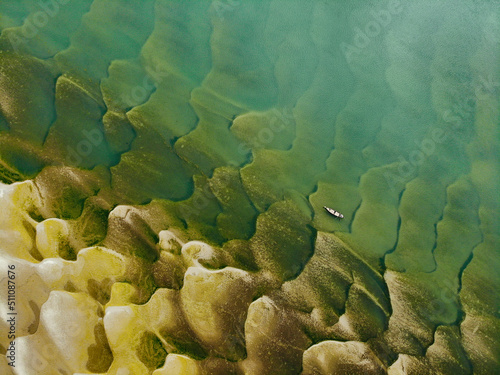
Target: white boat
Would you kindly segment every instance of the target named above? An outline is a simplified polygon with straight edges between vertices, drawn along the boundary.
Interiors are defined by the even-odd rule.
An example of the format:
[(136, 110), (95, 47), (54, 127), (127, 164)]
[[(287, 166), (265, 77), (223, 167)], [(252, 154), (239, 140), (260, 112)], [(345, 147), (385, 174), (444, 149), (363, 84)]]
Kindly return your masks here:
[(343, 214), (333, 209), (326, 206), (324, 206), (324, 208), (327, 212), (336, 217), (341, 219), (344, 218)]

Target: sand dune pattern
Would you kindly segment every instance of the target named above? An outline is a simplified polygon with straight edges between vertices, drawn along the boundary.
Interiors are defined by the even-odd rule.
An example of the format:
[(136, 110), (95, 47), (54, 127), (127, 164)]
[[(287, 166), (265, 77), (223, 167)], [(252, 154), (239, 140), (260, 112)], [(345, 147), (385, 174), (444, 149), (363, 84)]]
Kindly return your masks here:
[[(500, 368), (499, 145), (498, 40), (498, 7), (492, 2), (440, 2), (416, 1), (360, 2), (281, 0), (263, 1), (85, 0), (74, 2), (54, 0), (0, 3), (0, 249), (1, 270), (16, 264), (18, 314), (15, 367), (9, 366), (6, 311), (1, 306), (0, 367), (3, 374), (261, 374), (496, 374)], [(322, 208), (326, 205), (343, 213), (344, 220), (336, 220)], [(354, 48), (346, 56), (346, 42)], [(2, 290), (8, 290), (2, 273)]]

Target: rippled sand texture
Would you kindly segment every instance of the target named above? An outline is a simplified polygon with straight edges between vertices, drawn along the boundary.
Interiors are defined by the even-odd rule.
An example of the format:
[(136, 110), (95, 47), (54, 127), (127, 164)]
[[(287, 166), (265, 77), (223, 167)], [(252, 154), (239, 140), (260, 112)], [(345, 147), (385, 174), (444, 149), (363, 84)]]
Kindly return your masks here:
[[(0, 2), (0, 261), (1, 299), (0, 369), (3, 374), (250, 374), (500, 374), (499, 81), (499, 7), (496, 1), (334, 1), (274, 0), (270, 1), (78, 0)], [(17, 306), (15, 368), (8, 365), (6, 274), (8, 264), (16, 264)], [(322, 208), (326, 205), (344, 213), (345, 219), (337, 220)]]

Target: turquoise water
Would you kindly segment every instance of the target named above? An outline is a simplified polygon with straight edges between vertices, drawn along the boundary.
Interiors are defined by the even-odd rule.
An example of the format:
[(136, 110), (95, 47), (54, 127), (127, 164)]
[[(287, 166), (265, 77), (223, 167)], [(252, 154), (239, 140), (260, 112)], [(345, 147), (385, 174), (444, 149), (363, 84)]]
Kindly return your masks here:
[[(27, 0), (0, 3), (0, 174), (6, 215), (0, 229), (18, 232), (23, 242), (0, 248), (0, 258), (38, 276), (46, 291), (32, 301), (37, 307), (41, 330), (21, 330), (22, 349), (35, 351), (45, 343), (74, 347), (74, 353), (43, 359), (60, 373), (93, 372), (116, 374), (228, 374), (433, 373), (492, 374), (499, 370), (499, 161), (499, 7), (496, 1), (326, 1), (282, 0), (262, 1), (88, 0), (76, 2)], [(88, 345), (67, 344), (48, 328), (55, 297), (67, 302), (61, 312), (99, 308), (103, 312), (88, 324)], [(52, 263), (64, 270), (57, 282), (47, 276)], [(20, 350), (18, 359), (25, 374), (35, 373)], [(343, 213), (343, 220), (327, 214), (324, 205)], [(2, 334), (0, 347), (5, 354), (9, 343)], [(27, 286), (24, 297), (27, 307), (33, 291)], [(89, 272), (69, 271), (83, 263)], [(168, 311), (167, 318), (157, 318), (155, 311)], [(109, 274), (99, 268), (100, 262), (109, 266)], [(120, 323), (129, 312), (135, 317)]]

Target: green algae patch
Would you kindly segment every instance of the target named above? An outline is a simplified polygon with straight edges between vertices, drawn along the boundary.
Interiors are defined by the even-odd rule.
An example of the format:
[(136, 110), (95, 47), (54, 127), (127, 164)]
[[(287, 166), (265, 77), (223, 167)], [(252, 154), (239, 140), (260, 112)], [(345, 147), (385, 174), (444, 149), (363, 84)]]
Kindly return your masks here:
[(87, 369), (92, 372), (99, 373), (107, 372), (113, 361), (113, 354), (110, 348), (107, 340), (106, 333), (104, 327), (102, 323), (98, 323), (94, 328), (94, 332), (96, 343), (88, 347), (88, 356)]
[(4, 182), (9, 183), (20, 181), (35, 177), (42, 169), (46, 162), (41, 148), (30, 141), (20, 139), (15, 135), (9, 132), (0, 133), (0, 177)]
[(160, 250), (158, 245), (158, 236), (152, 229), (148, 222), (142, 217), (140, 212), (130, 207), (118, 207), (110, 213), (107, 235), (103, 243), (107, 246), (115, 249), (122, 254), (126, 254), (133, 255), (148, 262), (155, 262), (159, 257)]
[(0, 97), (0, 107), (2, 116), (5, 120), (12, 134), (28, 141), (34, 145), (41, 146), (51, 125), (55, 118), (54, 97), (55, 83), (55, 77), (48, 64), (33, 57), (8, 52), (0, 51), (0, 89), (2, 93)]
[(147, 203), (153, 198), (161, 199), (180, 200), (189, 196), (192, 191), (190, 167), (174, 153), (170, 145), (150, 129), (142, 126), (135, 129), (137, 135), (132, 144), (130, 150), (122, 154), (119, 163), (110, 168), (111, 172), (113, 193), (128, 202), (139, 204)]
[(283, 111), (276, 109), (263, 112), (249, 112), (235, 118), (231, 126), (231, 130), (235, 136), (244, 144), (239, 148), (244, 150), (264, 148), (271, 149), (287, 150), (292, 147), (292, 143), (295, 137), (295, 125), (293, 121), (293, 117)]
[(105, 278), (100, 282), (93, 279), (88, 280), (87, 285), (87, 290), (89, 295), (96, 300), (102, 305), (106, 305), (109, 301), (111, 296), (111, 286), (116, 281), (109, 278)]
[(97, 174), (87, 171), (69, 167), (47, 167), (36, 177), (35, 182), (41, 191), (44, 202), (44, 209), (49, 211), (43, 212), (43, 215), (49, 217), (58, 217), (64, 219), (77, 219), (82, 213), (86, 199), (92, 196), (98, 192), (100, 188), (106, 185), (106, 181), (103, 181)]
[(44, 148), (50, 151), (54, 158), (64, 164), (89, 169), (97, 165), (103, 165), (108, 166), (116, 164), (119, 160), (117, 155), (111, 151), (105, 139), (102, 118), (105, 112), (100, 93), (96, 92), (90, 85), (80, 78), (64, 75), (58, 78), (56, 86), (56, 108), (57, 118), (52, 125), (45, 141)]
[(291, 201), (282, 201), (274, 204), (264, 213), (257, 218), (256, 230), (255, 234), (250, 240), (250, 246), (259, 267), (270, 271), (274, 276), (280, 280), (287, 280), (297, 276), (301, 271), (306, 263), (312, 255), (313, 251), (313, 244), (315, 233), (308, 225), (310, 222), (310, 218), (303, 214), (297, 206)]
[(187, 355), (191, 358), (199, 361), (204, 359), (208, 357), (208, 355), (203, 347), (193, 339), (186, 338), (186, 335), (181, 335), (177, 338), (173, 336), (163, 335), (165, 339), (173, 348), (171, 352), (172, 353)]
[(123, 112), (143, 103), (149, 98), (154, 88), (148, 79), (148, 76), (139, 62), (135, 59), (131, 60), (116, 60), (112, 61), (108, 69), (108, 76), (102, 79), (100, 86), (104, 102), (105, 102), (109, 112)]
[(221, 213), (221, 209), (219, 203), (214, 194), (210, 186), (209, 179), (203, 175), (193, 175), (194, 185), (194, 191), (190, 198), (180, 202), (176, 203), (176, 212), (179, 218), (185, 223), (189, 235), (193, 238), (203, 238), (220, 245), (224, 240), (216, 226), (217, 216)]
[(222, 235), (227, 239), (249, 239), (255, 230), (253, 222), (257, 216), (257, 212), (245, 192), (237, 169), (229, 167), (222, 167), (216, 169), (211, 179), (209, 180), (210, 188), (221, 207), (222, 211), (217, 217), (217, 225)]
[(181, 258), (177, 255), (175, 255), (167, 251), (162, 251), (159, 258), (151, 267), (155, 283), (160, 288), (166, 288), (179, 290), (183, 284), (183, 277), (186, 269)]
[(200, 100), (207, 100), (208, 103), (194, 101), (192, 104), (197, 116), (199, 119), (195, 129), (177, 140), (174, 147), (176, 153), (182, 158), (191, 162), (205, 175), (211, 175), (215, 167), (222, 166), (232, 163), (238, 165), (245, 161), (246, 155), (239, 150), (239, 143), (236, 137), (231, 133), (229, 129), (232, 117), (241, 111), (241, 108), (226, 104), (229, 108), (222, 105), (223, 101), (219, 98), (206, 97), (202, 96)]
[(232, 259), (235, 267), (251, 272), (255, 272), (259, 270), (258, 266), (251, 250), (249, 241), (241, 240), (230, 240), (232, 241), (225, 242), (223, 248)]
[(83, 208), (82, 213), (79, 218), (74, 221), (74, 230), (77, 234), (84, 242), (86, 246), (92, 246), (97, 244), (104, 240), (107, 232), (109, 211), (106, 202), (94, 196), (86, 199)]
[[(42, 168), (42, 164), (35, 158), (30, 158), (30, 151), (25, 152), (22, 148), (14, 147), (4, 137), (0, 139), (0, 181), (7, 184), (25, 180), (36, 175)], [(16, 152), (23, 151), (22, 156), (13, 158), (13, 153), (10, 152), (15, 150)]]
[[(377, 337), (383, 330), (391, 311), (388, 292), (383, 279), (379, 273), (373, 269), (358, 256), (344, 243), (331, 233), (318, 232), (313, 255), (299, 276), (293, 280), (284, 283), (281, 288), (282, 294), (293, 308), (303, 312), (311, 313), (307, 326), (311, 336), (317, 340), (334, 337), (344, 340), (360, 340), (365, 341), (371, 337)], [(345, 320), (349, 321), (350, 329), (345, 329), (344, 324)], [(343, 322), (338, 320), (344, 314)]]
[(427, 354), (433, 364), (434, 369), (443, 373), (472, 373), (472, 365), (467, 357), (467, 354), (461, 344), (461, 337), (460, 328), (453, 326), (440, 326), (436, 329), (434, 342), (427, 350)]
[(108, 111), (103, 118), (103, 124), (105, 137), (112, 152), (119, 154), (129, 151), (136, 134), (127, 117), (125, 114), (117, 112)]
[(143, 333), (140, 339), (140, 342), (137, 348), (137, 355), (140, 360), (151, 370), (157, 369), (163, 365), (166, 359), (167, 353), (160, 339), (152, 332), (147, 331)]

